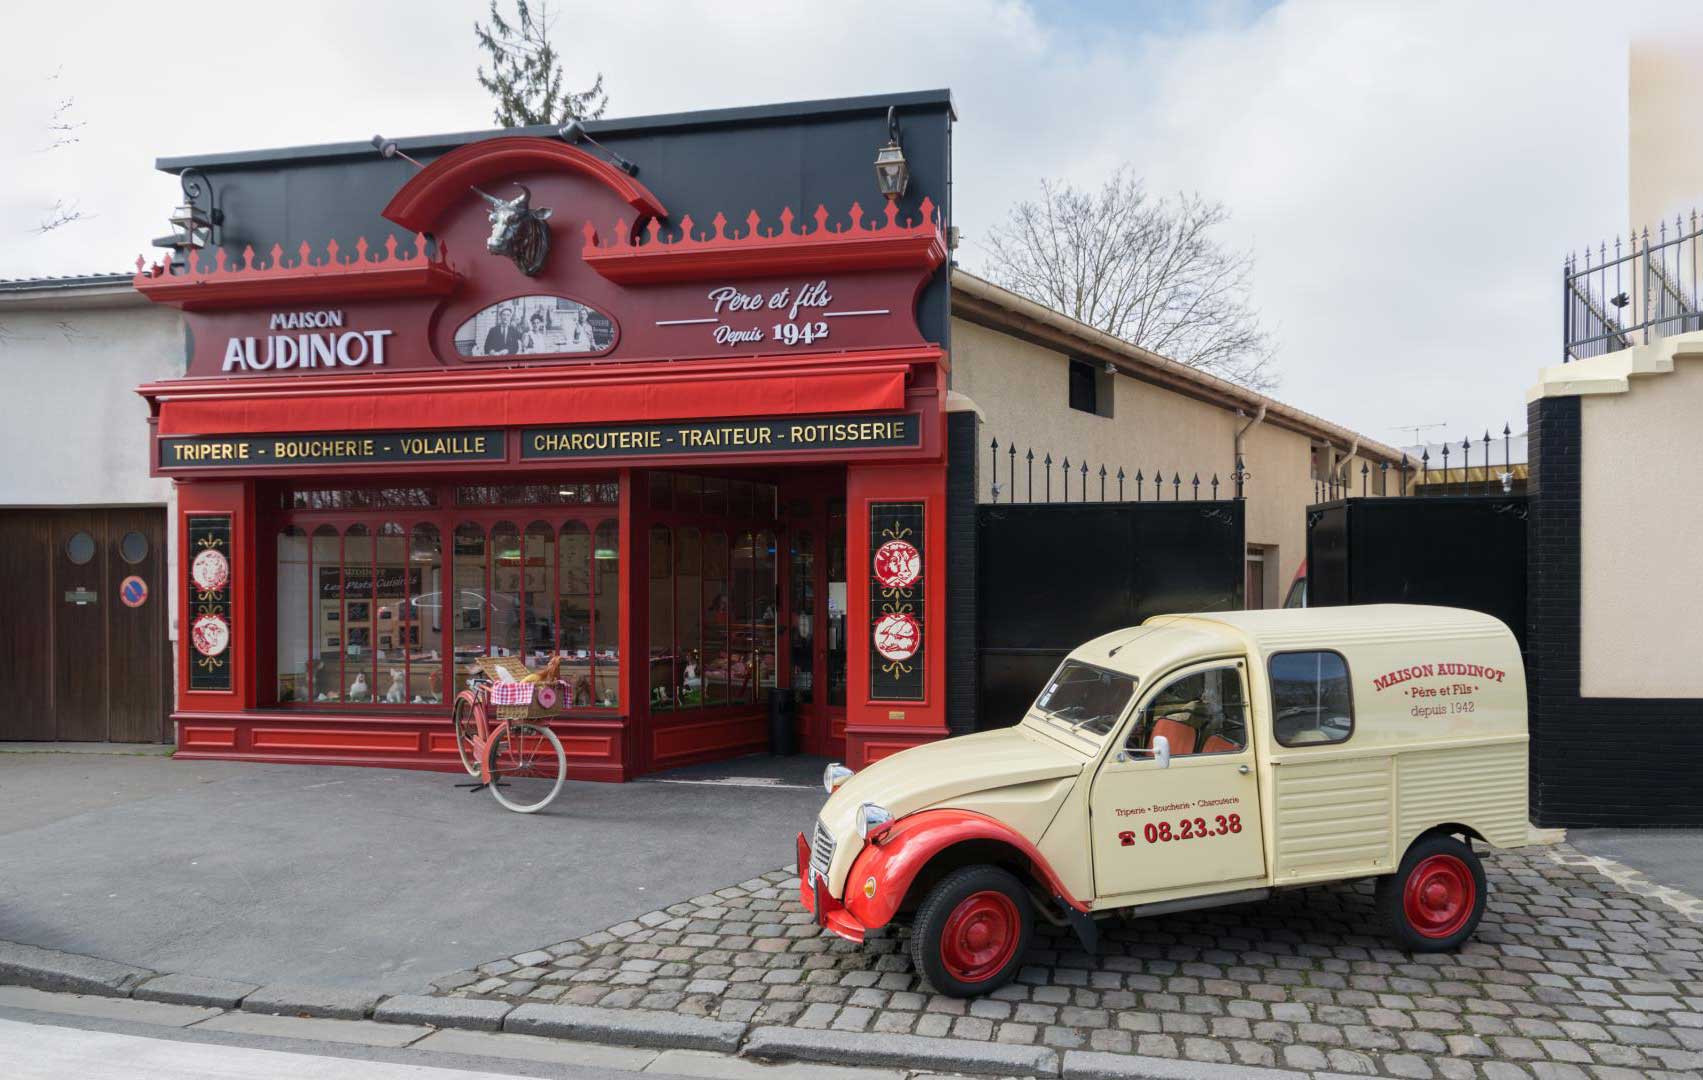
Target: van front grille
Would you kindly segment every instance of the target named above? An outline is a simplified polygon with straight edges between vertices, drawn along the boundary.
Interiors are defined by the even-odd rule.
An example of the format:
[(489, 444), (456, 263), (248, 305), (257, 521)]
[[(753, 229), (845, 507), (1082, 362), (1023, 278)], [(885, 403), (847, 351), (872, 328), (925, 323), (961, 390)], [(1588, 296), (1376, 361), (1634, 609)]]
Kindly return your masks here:
[(806, 884), (819, 877), (826, 883), (835, 848), (835, 843), (832, 836), (821, 820), (817, 820), (812, 836), (809, 869), (810, 880), (806, 880)]

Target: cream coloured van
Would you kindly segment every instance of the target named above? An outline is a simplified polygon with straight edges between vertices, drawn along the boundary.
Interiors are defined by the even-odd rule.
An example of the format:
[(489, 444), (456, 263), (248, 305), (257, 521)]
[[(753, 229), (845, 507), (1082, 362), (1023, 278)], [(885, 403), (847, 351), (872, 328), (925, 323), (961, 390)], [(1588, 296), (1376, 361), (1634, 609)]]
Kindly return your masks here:
[(1474, 932), (1486, 904), (1486, 879), (1474, 846), (1511, 847), (1528, 842), (1526, 687), (1519, 649), (1509, 629), (1491, 616), (1450, 608), (1376, 605), (1161, 616), (1086, 643), (1069, 655), (1016, 726), (914, 747), (854, 773), (834, 764), (823, 778), (830, 795), (810, 835), (797, 838), (802, 901), (821, 925), (857, 942), (870, 930), (908, 920), (915, 964), (937, 990), (962, 997), (992, 991), (1018, 971), (1036, 917), (1071, 926), (1092, 951), (1098, 918), (1111, 913), (1145, 915), (1258, 900), (1277, 890), (1355, 878), (1376, 878), (1376, 904), (1393, 940), (1413, 952), (1454, 949)]

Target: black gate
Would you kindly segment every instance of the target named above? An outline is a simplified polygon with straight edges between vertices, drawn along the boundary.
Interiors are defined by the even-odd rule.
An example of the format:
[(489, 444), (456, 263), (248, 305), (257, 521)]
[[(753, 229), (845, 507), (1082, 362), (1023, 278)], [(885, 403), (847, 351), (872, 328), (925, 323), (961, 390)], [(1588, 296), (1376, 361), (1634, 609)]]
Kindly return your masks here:
[(1244, 503), (1236, 500), (983, 505), (977, 507), (978, 728), (1004, 727), (1019, 721), (1063, 656), (1082, 642), (1162, 613), (1242, 608), (1245, 568)]
[(1318, 504), (1308, 509), (1307, 564), (1309, 606), (1378, 603), (1433, 604), (1471, 609), (1493, 615), (1508, 625), (1524, 648), (1526, 637), (1526, 499), (1521, 496), (1459, 496), (1396, 498), (1354, 498)]

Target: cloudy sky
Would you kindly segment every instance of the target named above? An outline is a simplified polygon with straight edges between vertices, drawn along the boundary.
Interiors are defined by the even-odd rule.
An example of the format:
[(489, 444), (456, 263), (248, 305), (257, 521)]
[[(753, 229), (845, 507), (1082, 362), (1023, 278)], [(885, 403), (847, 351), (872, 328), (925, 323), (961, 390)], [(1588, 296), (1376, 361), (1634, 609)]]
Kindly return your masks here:
[[(909, 0), (893, 2), (766, 0), (563, 3), (555, 35), (573, 83), (604, 72), (614, 116), (946, 86), (958, 102), (956, 211), (966, 267), (977, 269), (986, 230), (1046, 174), (1090, 185), (1126, 161), (1157, 191), (1194, 189), (1232, 209), (1224, 240), (1256, 253), (1255, 301), (1282, 343), (1280, 398), (1391, 443), (1411, 441), (1401, 425), (1447, 423), (1455, 436), (1524, 421), (1523, 390), (1560, 354), (1557, 273), (1564, 252), (1622, 230), (1626, 213), (1626, 43), (1629, 35), (1703, 28), (1697, 3), (1590, 4), (1296, 0), (1183, 4), (1143, 0)], [(0, 278), (126, 269), (164, 227), (176, 183), (151, 171), (156, 156), (461, 130), (489, 125), (470, 23), (485, 10), (481, 0), (225, 0), (217, 5), (98, 0), (68, 9), (46, 4), (6, 5), (0, 39), (14, 44), (0, 73)], [(85, 216), (45, 235), (38, 230), (57, 202)], [(52, 117), (65, 101), (75, 143), (53, 147)]]

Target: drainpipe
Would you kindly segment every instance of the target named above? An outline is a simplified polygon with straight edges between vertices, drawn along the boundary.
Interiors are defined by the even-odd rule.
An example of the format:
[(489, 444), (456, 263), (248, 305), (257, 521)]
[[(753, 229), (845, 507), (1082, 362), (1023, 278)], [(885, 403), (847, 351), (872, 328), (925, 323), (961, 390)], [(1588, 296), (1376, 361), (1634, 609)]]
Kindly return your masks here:
[(1342, 460), (1342, 468), (1343, 490), (1346, 498), (1352, 495), (1351, 487), (1352, 477), (1351, 465), (1357, 454), (1360, 438), (1356, 436), (1351, 443), (1346, 455)]
[(1233, 437), (1233, 468), (1245, 474), (1244, 457), (1244, 440), (1247, 433), (1254, 427), (1263, 422), (1267, 414), (1267, 403), (1262, 402), (1253, 418), (1246, 423)]

